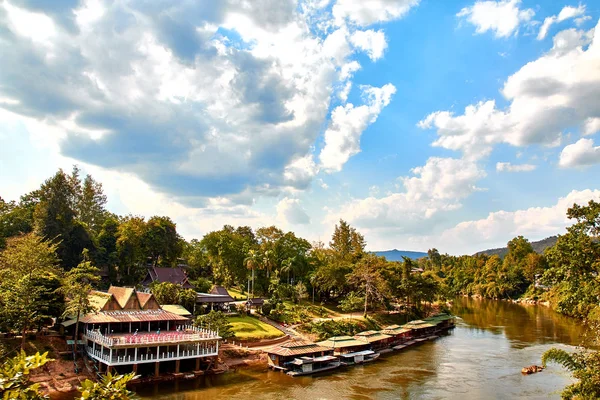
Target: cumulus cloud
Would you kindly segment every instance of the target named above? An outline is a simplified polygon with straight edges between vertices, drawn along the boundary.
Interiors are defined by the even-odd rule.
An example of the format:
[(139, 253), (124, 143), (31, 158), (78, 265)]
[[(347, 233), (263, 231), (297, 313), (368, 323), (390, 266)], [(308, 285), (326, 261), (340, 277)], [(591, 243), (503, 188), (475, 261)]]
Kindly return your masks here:
[(600, 146), (594, 147), (594, 143), (592, 139), (581, 138), (576, 143), (568, 145), (562, 150), (559, 160), (559, 166), (564, 168), (583, 167), (596, 164), (600, 164)]
[(343, 25), (346, 21), (359, 26), (367, 26), (375, 23), (391, 21), (403, 17), (413, 7), (417, 6), (421, 0), (337, 0), (332, 8), (332, 12), (336, 25)]
[(165, 3), (136, 0), (123, 3), (98, 0), (49, 2), (15, 1), (0, 3), (0, 53), (4, 56), (0, 73), (0, 107), (22, 116), (44, 121), (49, 128), (59, 127), (62, 133), (57, 140), (61, 154), (81, 162), (132, 174), (162, 193), (171, 194), (187, 204), (202, 205), (210, 198), (223, 196), (248, 204), (254, 195), (276, 196), (289, 189), (304, 190), (318, 172), (311, 153), (323, 125), (327, 124), (329, 104), (338, 89), (344, 103), (352, 84), (352, 74), (361, 67), (353, 58), (357, 52), (366, 52), (373, 61), (381, 57), (385, 48), (385, 36), (382, 31), (357, 31), (355, 21), (372, 18), (380, 22), (401, 17), (397, 7), (403, 2), (380, 0), (376, 16), (352, 7), (352, 2), (340, 1), (338, 9), (343, 21), (333, 31), (334, 15), (323, 13), (329, 24), (314, 23), (310, 7), (304, 8), (289, 0), (194, 2)]
[(530, 22), (535, 14), (534, 9), (520, 9), (521, 0), (505, 0), (503, 1), (477, 1), (471, 6), (463, 8), (456, 16), (460, 18), (464, 18), (476, 27), (476, 32), (479, 34), (489, 31), (493, 32), (497, 38), (510, 36), (517, 33), (522, 24)]
[(462, 206), (461, 201), (476, 191), (480, 190), (476, 185), (477, 181), (486, 176), (485, 171), (481, 169), (472, 161), (461, 159), (431, 157), (424, 165), (411, 170), (413, 175), (399, 178), (404, 187), (404, 191), (391, 194), (380, 198), (372, 197), (352, 200), (342, 206), (338, 212), (332, 213), (330, 218), (332, 223), (339, 218), (347, 220), (368, 232), (377, 231), (383, 229), (394, 228), (395, 233), (425, 231), (431, 229), (438, 221), (433, 217), (444, 211), (456, 210)]
[(350, 103), (335, 108), (332, 113), (331, 122), (324, 135), (325, 144), (319, 155), (321, 167), (330, 172), (340, 171), (349, 158), (360, 151), (360, 138), (363, 132), (370, 124), (374, 123), (384, 107), (388, 105), (397, 89), (391, 84), (387, 84), (380, 88), (368, 86), (362, 86), (364, 105), (356, 106)]
[[(595, 126), (595, 118), (600, 117), (600, 104), (597, 100), (600, 96), (600, 28), (589, 32), (577, 31), (573, 29), (561, 32), (554, 37), (554, 44), (551, 50), (537, 59), (525, 65), (507, 79), (501, 92), (510, 103), (506, 109), (498, 109), (494, 100), (483, 101), (466, 107), (462, 116), (449, 111), (438, 111), (430, 114), (417, 125), (423, 129), (436, 128), (438, 136), (433, 145), (449, 149), (462, 151), (466, 157), (476, 159), (488, 155), (495, 144), (506, 143), (515, 146), (525, 146), (534, 144), (553, 146), (558, 144), (564, 130), (577, 125), (589, 124)], [(589, 43), (587, 50), (583, 46)]]
[(381, 30), (376, 31), (372, 30), (365, 31), (355, 31), (350, 38), (351, 43), (356, 47), (366, 52), (371, 60), (376, 61), (382, 57), (385, 49), (387, 48), (387, 44), (384, 32)]
[(296, 199), (285, 197), (277, 205), (277, 219), (283, 223), (287, 225), (308, 224), (310, 223), (310, 219), (308, 215), (301, 205), (298, 199)]
[(444, 231), (439, 235), (414, 238), (414, 244), (421, 243), (422, 248), (436, 247), (443, 252), (447, 251), (453, 254), (470, 254), (484, 249), (504, 246), (510, 240), (520, 234), (532, 240), (537, 240), (564, 232), (565, 228), (573, 223), (566, 215), (566, 210), (576, 204), (585, 205), (592, 199), (598, 201), (600, 197), (600, 190), (573, 191), (562, 197), (553, 206), (543, 207), (535, 207), (514, 211), (498, 211), (489, 213), (487, 217), (483, 219), (462, 222)]
[(498, 162), (496, 165), (496, 171), (501, 172), (505, 171), (506, 172), (529, 172), (535, 170), (537, 166), (532, 164), (518, 164), (516, 165), (509, 162)]
[(543, 23), (539, 31), (537, 38), (538, 40), (542, 40), (546, 37), (550, 27), (555, 23), (561, 22), (570, 19), (574, 18), (582, 22), (587, 18), (585, 15), (586, 7), (581, 3), (578, 7), (566, 6), (563, 8), (557, 16), (556, 15), (545, 18)]

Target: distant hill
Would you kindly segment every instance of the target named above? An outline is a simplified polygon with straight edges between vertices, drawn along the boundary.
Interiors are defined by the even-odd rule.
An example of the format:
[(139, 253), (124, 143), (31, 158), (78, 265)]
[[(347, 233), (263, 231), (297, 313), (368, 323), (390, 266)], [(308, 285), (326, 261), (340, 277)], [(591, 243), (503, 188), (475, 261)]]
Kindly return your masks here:
[(403, 261), (402, 255), (403, 256), (413, 259), (421, 258), (427, 256), (427, 252), (420, 252), (408, 251), (393, 249), (395, 250), (382, 251), (378, 251), (372, 252), (376, 255), (385, 257), (389, 261)]
[[(546, 248), (553, 246), (556, 242), (558, 238), (557, 236), (552, 236), (539, 241), (530, 242), (535, 252), (539, 253), (543, 253)], [(497, 255), (502, 258), (509, 252), (507, 247), (500, 248), (490, 249), (478, 252), (477, 255), (482, 254), (493, 255)]]

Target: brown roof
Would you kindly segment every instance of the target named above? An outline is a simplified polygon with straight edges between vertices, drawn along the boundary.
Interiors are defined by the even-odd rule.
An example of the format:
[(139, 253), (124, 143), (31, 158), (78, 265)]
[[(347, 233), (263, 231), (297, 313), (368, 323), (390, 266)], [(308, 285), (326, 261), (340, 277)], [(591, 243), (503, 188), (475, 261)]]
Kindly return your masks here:
[(143, 308), (152, 297), (153, 295), (149, 293), (140, 292), (136, 292), (140, 305)]
[(211, 289), (210, 294), (222, 295), (226, 296), (230, 296), (230, 295), (225, 287), (221, 286), (216, 286), (216, 285)]
[(188, 278), (185, 272), (182, 268), (178, 267), (173, 268), (153, 267), (148, 268), (148, 273), (142, 284), (146, 285), (146, 286), (153, 282), (160, 282), (158, 283), (168, 282), (181, 285), (185, 288), (192, 288), (192, 285), (189, 283)]
[(364, 340), (370, 343), (390, 338), (392, 336), (376, 331), (367, 331), (356, 334), (354, 337), (361, 340)]
[(105, 311), (97, 313), (88, 314), (81, 318), (81, 322), (89, 324), (105, 323), (138, 322), (169, 321), (187, 321), (189, 319), (161, 309), (159, 310), (129, 310), (109, 311)]
[(295, 340), (287, 343), (276, 346), (266, 351), (270, 354), (275, 354), (281, 356), (293, 356), (311, 354), (319, 353), (329, 351), (332, 349), (325, 347), (321, 346), (315, 343), (303, 340)]
[(113, 295), (116, 300), (121, 307), (124, 308), (134, 292), (133, 288), (120, 287), (112, 286), (108, 289), (108, 293)]

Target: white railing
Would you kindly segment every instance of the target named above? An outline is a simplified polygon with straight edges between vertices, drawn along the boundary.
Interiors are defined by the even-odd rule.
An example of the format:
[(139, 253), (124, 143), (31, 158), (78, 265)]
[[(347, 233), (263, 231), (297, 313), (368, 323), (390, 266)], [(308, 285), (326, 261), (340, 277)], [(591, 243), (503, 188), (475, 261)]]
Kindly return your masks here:
[(136, 344), (154, 344), (184, 342), (194, 342), (220, 339), (217, 332), (192, 326), (186, 327), (180, 331), (168, 331), (163, 333), (147, 334), (149, 333), (135, 334), (104, 335), (97, 330), (86, 330), (85, 335), (90, 340), (108, 347)]
[(86, 347), (87, 354), (110, 365), (146, 363), (150, 362), (176, 360), (181, 359), (214, 356), (218, 355), (218, 348), (214, 346), (207, 348), (201, 348), (199, 350), (191, 350), (176, 352), (162, 352), (157, 355), (156, 353), (140, 354), (135, 357), (135, 355), (119, 356), (110, 357), (110, 355), (99, 350), (95, 350), (90, 347)]

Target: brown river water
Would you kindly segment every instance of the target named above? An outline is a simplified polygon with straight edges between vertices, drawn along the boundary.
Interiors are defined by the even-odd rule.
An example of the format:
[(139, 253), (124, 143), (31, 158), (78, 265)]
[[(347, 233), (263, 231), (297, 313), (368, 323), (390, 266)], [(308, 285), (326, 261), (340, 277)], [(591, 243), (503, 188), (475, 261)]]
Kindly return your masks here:
[(552, 347), (572, 349), (581, 342), (583, 330), (578, 321), (562, 316), (543, 306), (523, 306), (501, 301), (460, 298), (454, 302), (453, 313), (458, 316), (457, 327), (447, 335), (400, 352), (383, 355), (376, 361), (370, 364), (330, 372), (324, 375), (293, 378), (279, 372), (270, 371), (265, 368), (240, 370), (222, 375), (203, 377), (195, 381), (172, 382), (146, 385), (135, 390), (145, 399), (180, 400), (215, 399), (371, 399), (538, 399), (559, 398), (560, 390), (572, 381), (567, 372), (557, 365), (551, 365), (543, 372), (527, 376), (520, 373), (522, 367), (540, 363), (541, 353)]

